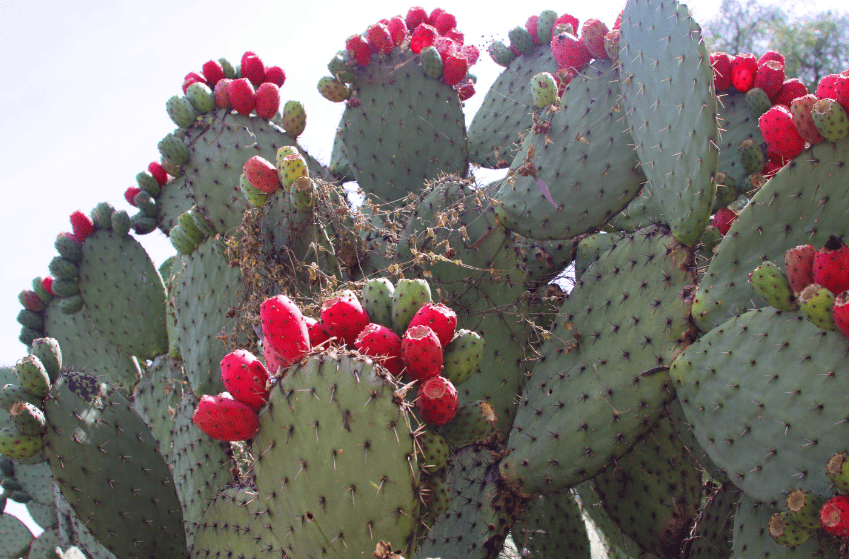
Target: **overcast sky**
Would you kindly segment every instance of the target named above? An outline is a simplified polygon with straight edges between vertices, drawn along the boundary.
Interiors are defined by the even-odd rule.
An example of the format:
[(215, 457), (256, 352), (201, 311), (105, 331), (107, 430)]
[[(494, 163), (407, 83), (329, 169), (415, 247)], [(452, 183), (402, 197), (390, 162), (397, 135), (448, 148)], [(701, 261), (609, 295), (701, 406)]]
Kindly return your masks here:
[[(27, 351), (17, 340), (20, 328), (15, 319), (20, 309), (16, 294), (30, 287), (33, 277), (47, 275), (47, 264), (56, 253), (52, 243), (59, 232), (71, 230), (67, 217), (75, 210), (89, 211), (102, 200), (133, 212), (122, 196), (126, 188), (135, 184), (134, 176), (160, 157), (155, 144), (175, 127), (164, 110), (167, 98), (180, 92), (183, 77), (190, 71), (200, 71), (203, 62), (224, 56), (236, 65), (245, 50), (253, 50), (269, 65), (281, 65), (288, 77), (280, 92), (282, 100), (301, 100), (307, 109), (307, 127), (300, 144), (326, 164), (343, 105), (328, 102), (315, 92), (318, 79), (328, 73), (325, 65), (351, 34), (364, 32), (369, 24), (407, 11), (409, 5), (385, 1), (368, 2), (196, 1), (165, 0), (97, 2), (27, 1), (0, 1), (0, 102), (5, 110), (0, 125), (0, 164), (4, 215), (0, 221), (0, 252), (4, 262), (0, 283), (0, 365), (11, 365)], [(506, 31), (545, 9), (565, 10), (554, 3), (531, 0), (513, 3), (446, 2), (439, 5), (455, 15), (467, 42), (477, 44), (482, 51), (493, 38), (506, 39)], [(568, 12), (580, 19), (597, 18), (611, 26), (625, 0), (601, 0), (588, 3), (568, 2)], [(479, 77), (476, 95), (466, 103), (467, 124), (500, 70), (485, 54), (471, 71)], [(159, 232), (140, 238), (157, 264), (175, 252)], [(719, 1), (703, 0), (689, 3), (699, 22), (715, 16)], [(821, 10), (838, 5), (834, 0), (815, 1), (810, 9)]]

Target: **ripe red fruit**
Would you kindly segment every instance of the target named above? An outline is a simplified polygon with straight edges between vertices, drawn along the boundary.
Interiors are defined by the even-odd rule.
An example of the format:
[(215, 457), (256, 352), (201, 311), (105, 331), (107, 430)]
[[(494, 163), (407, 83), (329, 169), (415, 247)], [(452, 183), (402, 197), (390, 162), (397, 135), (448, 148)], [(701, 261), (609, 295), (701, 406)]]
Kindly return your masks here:
[(437, 37), (435, 40), (433, 45), (434, 47), (440, 55), (444, 62), (445, 57), (453, 54), (457, 54), (457, 46), (454, 41), (447, 37)]
[(783, 157), (791, 159), (803, 151), (805, 146), (805, 141), (799, 133), (793, 123), (792, 115), (788, 108), (783, 105), (776, 105), (771, 108), (759, 118), (759, 127), (762, 135), (769, 148), (770, 148)]
[(814, 256), (813, 270), (815, 283), (827, 288), (834, 294), (838, 294), (849, 289), (849, 248), (843, 243), (842, 239), (836, 236), (831, 236), (824, 246)]
[(720, 208), (715, 214), (713, 218), (713, 225), (723, 236), (726, 235), (731, 226), (738, 216), (736, 212), (728, 208)]
[(408, 377), (412, 380), (424, 380), (428, 378), (438, 376), (442, 370), (443, 360), (442, 346), (433, 330), (426, 326), (419, 325), (407, 329), (402, 339), (401, 346), (401, 356), (405, 366)]
[(409, 8), (405, 21), (408, 30), (413, 31), (422, 23), (427, 23), (428, 15), (424, 8), (417, 6)]
[(141, 188), (137, 187), (128, 187), (124, 194), (125, 199), (132, 207), (137, 207), (134, 199), (136, 195), (141, 192)]
[(294, 302), (284, 295), (278, 295), (264, 301), (261, 306), (260, 313), (263, 335), (263, 348), (268, 370), (275, 375), (280, 367), (288, 367), (302, 358), (310, 349), (308, 329), (303, 314)]
[(455, 29), (451, 29), (443, 35), (445, 37), (453, 41), (458, 47), (464, 44), (465, 37), (463, 33)]
[(207, 82), (210, 87), (214, 87), (220, 80), (226, 77), (222, 66), (217, 60), (210, 60), (202, 65), (202, 73)]
[(567, 33), (561, 33), (552, 39), (551, 46), (554, 57), (559, 69), (573, 69), (578, 73), (591, 61), (591, 56), (585, 45), (576, 37)]
[(77, 237), (77, 236), (72, 233), (68, 232), (63, 232), (58, 235), (58, 236), (65, 237), (69, 239), (73, 242), (78, 245), (81, 245), (83, 241)]
[(40, 313), (44, 311), (47, 305), (38, 296), (35, 292), (28, 290), (24, 290), (19, 295), (19, 300), (24, 308), (33, 312)]
[(806, 86), (796, 78), (792, 78), (784, 81), (781, 89), (774, 100), (774, 104), (781, 104), (789, 107), (794, 99), (807, 95), (808, 91)]
[(320, 322), (314, 318), (310, 317), (305, 317), (305, 321), (307, 325), (309, 337), (310, 345), (312, 349), (322, 346), (323, 349), (326, 349), (327, 345), (321, 345), (326, 343), (331, 337), (325, 326)]
[(794, 292), (799, 293), (806, 287), (814, 282), (814, 259), (817, 252), (816, 248), (809, 244), (807, 245), (801, 245), (786, 251), (785, 256), (785, 264), (786, 274), (791, 287)]
[(435, 27), (436, 22), (440, 15), (444, 14), (446, 12), (441, 8), (436, 7), (429, 15), (428, 18), (427, 23)]
[(168, 181), (168, 174), (159, 162), (151, 162), (148, 166), (148, 170), (155, 179), (160, 186), (165, 185)]
[[(250, 184), (255, 188), (268, 194), (276, 192), (281, 186), (275, 165), (266, 160), (260, 156), (252, 156), (243, 166), (243, 171)], [(267, 84), (275, 88), (277, 87), (272, 84)]]
[(759, 67), (769, 61), (775, 61), (783, 65), (785, 64), (785, 58), (783, 55), (776, 51), (769, 50), (762, 55), (758, 61), (758, 65)]
[(446, 347), (453, 338), (456, 330), (457, 322), (457, 315), (451, 308), (443, 304), (425, 303), (415, 314), (408, 325), (408, 329), (415, 326), (426, 326), (432, 329), (437, 336), (442, 347)]
[(261, 59), (254, 53), (252, 51), (248, 51), (242, 55), (240, 69), (242, 77), (246, 78), (256, 87), (265, 82), (266, 72), (265, 66)]
[(599, 59), (605, 59), (609, 58), (605, 48), (604, 39), (609, 30), (605, 24), (597, 19), (587, 19), (584, 23), (581, 29), (580, 38), (582, 42), (593, 57)]
[(531, 36), (535, 44), (540, 45), (540, 39), (538, 33), (538, 24), (539, 16), (535, 15), (531, 15), (528, 19), (525, 24), (525, 28)]
[(755, 76), (754, 86), (762, 89), (773, 102), (775, 100), (784, 83), (785, 77), (784, 65), (774, 60), (770, 60), (760, 65)]
[(442, 377), (437, 376), (426, 380), (419, 389), (416, 404), (419, 414), (425, 423), (436, 426), (445, 425), (455, 417), (459, 403), (458, 392), (450, 381)]
[(754, 82), (758, 67), (757, 60), (753, 54), (746, 53), (737, 55), (732, 62), (732, 67), (731, 78), (732, 84), (740, 93), (746, 93), (754, 86)]
[(849, 113), (849, 76), (839, 75), (834, 86), (835, 100)]
[(394, 375), (401, 375), (403, 364), (401, 357), (401, 338), (390, 329), (383, 325), (370, 323), (359, 334), (354, 344), (357, 350), (366, 355), (373, 357), (375, 361), (381, 365)]
[(273, 83), (267, 82), (260, 85), (256, 92), (255, 109), (258, 117), (271, 120), (278, 112), (280, 104), (280, 94), (278, 86)]
[(459, 84), (467, 74), (468, 70), (468, 61), (460, 54), (452, 53), (443, 57), (443, 79), (447, 85), (453, 86)]
[(571, 25), (574, 33), (576, 36), (580, 30), (579, 21), (576, 17), (568, 14), (564, 14), (558, 18), (554, 24), (554, 28), (561, 24), (567, 24)]
[(839, 74), (829, 74), (821, 79), (817, 87), (816, 94), (818, 99), (830, 98), (831, 99), (836, 99), (836, 89), (837, 81), (840, 76)]
[(230, 109), (232, 106), (229, 95), (229, 86), (233, 80), (226, 78), (219, 81), (216, 85), (214, 91), (214, 95), (216, 106), (221, 109)]
[(92, 219), (87, 215), (80, 211), (75, 211), (70, 216), (70, 221), (74, 235), (79, 239), (83, 241), (91, 234), (94, 232), (94, 225)]
[(226, 355), (221, 362), (221, 372), (222, 380), (227, 391), (238, 401), (257, 411), (267, 402), (269, 391), (265, 386), (270, 376), (262, 363), (251, 353), (241, 348)]
[(732, 85), (731, 81), (732, 61), (733, 57), (725, 52), (714, 52), (710, 54), (710, 61), (713, 69), (715, 89), (717, 93), (725, 91)]
[(394, 43), (388, 27), (385, 25), (378, 23), (369, 26), (366, 33), (367, 42), (371, 51), (380, 54), (387, 54), (391, 53), (394, 47)]
[(845, 291), (836, 296), (832, 311), (836, 326), (845, 337), (849, 338), (849, 291)]
[(474, 45), (464, 45), (458, 49), (458, 53), (465, 57), (468, 62), (469, 67), (473, 66), (478, 60), (480, 56), (479, 49)]
[(831, 534), (843, 538), (849, 537), (849, 495), (835, 495), (830, 499), (821, 507), (819, 515), (821, 524), (824, 529)]
[(458, 91), (460, 102), (464, 101), (468, 99), (474, 95), (476, 91), (475, 92), (474, 83), (468, 80), (463, 83), (457, 85), (455, 89)]
[(230, 81), (228, 89), (228, 97), (233, 108), (239, 113), (246, 116), (250, 114), (256, 107), (256, 93), (254, 87), (248, 78), (241, 78)]
[(425, 23), (421, 23), (415, 30), (412, 35), (410, 45), (412, 52), (419, 54), (421, 50), (428, 46), (432, 46), (438, 37), (438, 32), (434, 27)]
[(182, 90), (185, 96), (188, 87), (194, 83), (202, 83), (208, 85), (206, 81), (203, 76), (194, 72), (191, 72), (185, 76), (184, 81), (182, 86)]
[(215, 439), (225, 441), (237, 441), (249, 439), (255, 435), (259, 428), (259, 420), (256, 412), (244, 404), (234, 400), (227, 392), (216, 396), (208, 395), (203, 395), (193, 416), (193, 423), (206, 434)]
[(266, 69), (265, 79), (265, 83), (272, 83), (278, 87), (282, 87), (285, 82), (286, 76), (285, 71), (281, 67), (277, 66), (273, 66)]
[(398, 46), (402, 43), (408, 32), (408, 27), (404, 19), (399, 16), (395, 16), (390, 19), (387, 26), (393, 41), (394, 45)]
[(349, 347), (353, 347), (360, 333), (370, 321), (368, 316), (361, 303), (352, 291), (346, 290), (339, 295), (330, 299), (323, 304), (321, 310), (321, 320), (330, 334)]
[(445, 34), (456, 27), (457, 22), (455, 16), (446, 12), (442, 12), (436, 19), (432, 24), (437, 30), (441, 34)]
[(370, 63), (372, 52), (366, 39), (359, 35), (351, 35), (346, 41), (346, 48), (351, 58), (356, 61), (358, 65), (365, 67)]
[(42, 279), (42, 286), (46, 291), (52, 295), (55, 295), (52, 290), (52, 288), (53, 278), (50, 276), (46, 276), (46, 277)]

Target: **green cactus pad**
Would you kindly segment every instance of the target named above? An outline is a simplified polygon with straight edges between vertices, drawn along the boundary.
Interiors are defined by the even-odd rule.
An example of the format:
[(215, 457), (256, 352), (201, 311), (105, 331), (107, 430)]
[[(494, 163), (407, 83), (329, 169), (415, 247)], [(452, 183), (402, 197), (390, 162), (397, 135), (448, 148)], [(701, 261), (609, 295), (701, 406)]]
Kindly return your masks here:
[(683, 445), (671, 421), (665, 416), (629, 453), (594, 478), (595, 487), (609, 516), (618, 526), (621, 531), (645, 549), (661, 557), (676, 557), (684, 542), (689, 536), (701, 498), (702, 478), (693, 458)]
[(334, 135), (334, 140), (330, 158), (329, 169), (332, 176), (341, 183), (354, 181), (355, 179), (345, 152), (345, 147), (342, 138), (341, 129), (338, 129)]
[(415, 66), (416, 55), (406, 49), (396, 49), (393, 53), (374, 62), (356, 76), (355, 85), (359, 104), (356, 108), (349, 100), (342, 118), (342, 135), (346, 154), (355, 178), (363, 191), (383, 201), (394, 201), (421, 190), (426, 182), (443, 174), (465, 175), (468, 170), (468, 153), (464, 116), (457, 92), (440, 80), (431, 79)]
[[(520, 150), (511, 164), (512, 175), (503, 181), (495, 196), (501, 203), (500, 220), (510, 229), (524, 236), (537, 239), (567, 239), (602, 225), (626, 206), (637, 194), (645, 178), (633, 148), (631, 135), (623, 130), (621, 103), (616, 67), (608, 61), (595, 61), (585, 68), (582, 74), (571, 81), (561, 99), (562, 109), (541, 111), (532, 131), (527, 134)], [(551, 204), (538, 182), (544, 183), (556, 205)]]
[(687, 6), (673, 1), (658, 5), (648, 0), (631, 0), (626, 4), (621, 23), (620, 81), (622, 85), (623, 107), (635, 146), (654, 197), (663, 212), (675, 238), (683, 244), (695, 246), (708, 223), (715, 192), (714, 176), (717, 171), (718, 151), (717, 103), (713, 87), (713, 73), (707, 49), (699, 26), (692, 17)]
[(503, 168), (508, 166), (517, 154), (522, 141), (522, 137), (533, 125), (532, 113), (531, 78), (536, 74), (542, 72), (554, 72), (558, 68), (548, 45), (535, 49), (532, 54), (515, 58), (501, 73), (487, 92), (480, 107), (473, 117), (468, 129), (470, 159), (474, 164), (488, 168)]
[(590, 540), (580, 508), (572, 491), (555, 493), (533, 499), (522, 517), (517, 520), (512, 529), (514, 542), (522, 552), (521, 556), (531, 558), (568, 557), (572, 559), (590, 559)]
[(48, 374), (51, 382), (55, 380), (62, 366), (62, 353), (59, 344), (56, 339), (48, 338), (40, 338), (33, 341), (31, 347), (30, 354), (38, 357)]
[(44, 505), (52, 505), (54, 501), (53, 492), (54, 485), (52, 475), (49, 467), (46, 463), (32, 464), (27, 464), (15, 463), (15, 478), (21, 485), (23, 490), (32, 498), (32, 502)]
[(730, 558), (732, 551), (732, 538), (735, 512), (741, 496), (740, 490), (730, 483), (726, 483), (715, 489), (701, 509), (688, 545), (686, 557), (690, 559), (703, 559)]
[(513, 235), (513, 243), (518, 253), (520, 262), (525, 275), (525, 286), (530, 290), (534, 291), (541, 286), (549, 283), (559, 275), (563, 273), (572, 261), (572, 243), (568, 240), (560, 240), (538, 241), (515, 235)]
[(62, 357), (62, 365), (67, 368), (75, 368), (84, 370), (105, 380), (110, 384), (129, 387), (135, 383), (140, 373), (139, 365), (136, 358), (122, 351), (104, 338), (100, 331), (94, 328), (92, 323), (87, 317), (85, 312), (67, 316), (59, 308), (61, 299), (53, 299), (45, 312), (45, 333), (56, 340), (61, 347)]
[(157, 198), (157, 203), (159, 207), (157, 218), (158, 227), (167, 235), (177, 222), (178, 217), (183, 213), (191, 209), (195, 202), (188, 188), (184, 177), (180, 177), (169, 180), (162, 188), (162, 190)]
[(33, 541), (33, 535), (22, 521), (10, 514), (4, 513), (0, 513), (0, 556), (12, 558), (27, 556), (30, 543)]
[(348, 355), (326, 354), (312, 357), (292, 368), (272, 389), (268, 405), (260, 414), (260, 428), (254, 439), (256, 483), (262, 503), (267, 504), (272, 518), (277, 519), (271, 526), (272, 533), (287, 546), (287, 553), (293, 557), (349, 557), (372, 554), (378, 541), (391, 541), (396, 549), (405, 549), (405, 554), (412, 551), (418, 506), (415, 493), (417, 465), (408, 414), (395, 398), (397, 386), (390, 378), (381, 376), (371, 363)]
[(123, 396), (90, 375), (73, 373), (62, 373), (52, 389), (44, 409), (51, 427), (45, 435), (45, 452), (56, 480), (63, 494), (77, 515), (100, 542), (118, 556), (165, 557), (185, 557), (186, 546), (179, 500), (175, 492), (171, 472), (157, 449), (157, 444), (147, 427)]
[(125, 352), (141, 359), (150, 359), (167, 351), (168, 344), (165, 323), (165, 289), (157, 270), (144, 249), (133, 237), (120, 237), (111, 231), (99, 230), (88, 236), (83, 246), (83, 258), (80, 262), (80, 289), (82, 297), (86, 304), (86, 316), (104, 338)]
[(747, 275), (764, 261), (783, 262), (786, 250), (805, 244), (823, 246), (831, 234), (849, 238), (849, 222), (841, 217), (849, 211), (849, 197), (844, 196), (845, 182), (833, 171), (849, 164), (849, 141), (835, 144), (822, 143), (803, 153), (782, 169), (759, 190), (738, 217), (717, 249), (717, 254), (710, 264), (697, 292), (693, 307), (700, 309), (693, 317), (700, 328), (706, 331), (743, 312), (758, 302)]
[(230, 557), (244, 559), (268, 559), (272, 557), (285, 557), (285, 550), (271, 531), (272, 519), (256, 492), (249, 488), (229, 487), (217, 494), (204, 512), (203, 517), (192, 527), (196, 534), (189, 557), (200, 559), (212, 557)]
[(648, 553), (626, 535), (621, 532), (617, 526), (608, 516), (599, 496), (594, 490), (592, 482), (588, 481), (578, 485), (573, 489), (580, 499), (581, 509), (589, 523), (600, 539), (609, 559), (657, 559), (654, 555)]
[(528, 380), (508, 443), (512, 453), (501, 462), (501, 474), (525, 494), (562, 490), (594, 476), (614, 460), (625, 454), (660, 416), (664, 402), (670, 400), (668, 367), (679, 350), (686, 346), (691, 330), (687, 295), (693, 288), (692, 254), (661, 229), (651, 228), (624, 236), (582, 276), (561, 308), (550, 338), (541, 346), (541, 357)]
[[(220, 363), (227, 351), (223, 342), (217, 338), (223, 330), (230, 334), (237, 319), (227, 316), (231, 307), (238, 303), (243, 284), (239, 267), (230, 267), (220, 241), (208, 238), (189, 256), (179, 256), (172, 269), (172, 289), (169, 297), (177, 318), (177, 340), (185, 371), (193, 392), (197, 395), (216, 394), (224, 391), (220, 375)], [(195, 317), (204, 317), (200, 321)]]
[(849, 431), (843, 401), (845, 379), (831, 371), (840, 371), (845, 365), (846, 340), (840, 333), (824, 332), (797, 314), (767, 308), (748, 312), (715, 328), (676, 358), (671, 372), (679, 399), (698, 441), (717, 465), (727, 471), (731, 480), (756, 501), (783, 504), (785, 494), (792, 489), (804, 489), (824, 496), (831, 484), (825, 473), (825, 465), (835, 450), (844, 448)]
[(173, 411), (179, 407), (183, 392), (183, 377), (182, 365), (179, 361), (166, 356), (159, 356), (147, 368), (143, 377), (135, 386), (133, 392), (133, 405), (135, 410), (145, 422), (154, 438), (158, 443), (159, 450), (167, 462), (171, 463), (172, 435), (175, 427)]
[(58, 520), (55, 507), (52, 503), (48, 504), (41, 504), (34, 501), (26, 502), (26, 508), (31, 517), (43, 530), (54, 526), (57, 524)]

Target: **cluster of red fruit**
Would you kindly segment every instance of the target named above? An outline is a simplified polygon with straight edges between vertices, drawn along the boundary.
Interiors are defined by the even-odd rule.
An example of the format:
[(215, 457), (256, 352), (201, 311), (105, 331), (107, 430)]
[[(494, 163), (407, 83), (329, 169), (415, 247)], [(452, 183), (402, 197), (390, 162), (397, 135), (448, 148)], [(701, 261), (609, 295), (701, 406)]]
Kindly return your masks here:
[[(559, 95), (563, 94), (568, 83), (593, 59), (618, 59), (620, 27), (622, 13), (620, 12), (611, 31), (601, 20), (591, 18), (585, 21), (578, 35), (579, 19), (566, 13), (556, 20), (550, 46), (559, 70), (555, 76), (558, 83)], [(535, 42), (539, 42), (537, 23), (539, 16), (531, 16), (525, 26)], [(559, 31), (568, 25), (573, 31)], [(513, 46), (514, 52), (518, 53)]]
[(785, 255), (785, 268), (789, 284), (805, 314), (807, 305), (818, 307), (820, 313), (826, 313), (825, 317), (816, 321), (817, 325), (825, 329), (838, 330), (849, 339), (849, 249), (839, 237), (832, 236), (823, 248), (818, 249), (811, 245), (801, 245), (788, 250)]
[(279, 88), (284, 84), (286, 77), (285, 72), (278, 66), (266, 67), (262, 60), (253, 52), (248, 51), (243, 54), (239, 71), (242, 77), (237, 79), (227, 78), (221, 61), (210, 60), (203, 65), (201, 74), (191, 72), (185, 76), (182, 88), (185, 95), (189, 86), (195, 83), (200, 83), (209, 88), (214, 95), (216, 106), (221, 109), (233, 109), (243, 115), (248, 115), (255, 111), (260, 118), (270, 119), (279, 111), (280, 101)]
[[(148, 167), (148, 171), (156, 181), (160, 187), (164, 186), (169, 180), (169, 175), (161, 164), (157, 162), (151, 162)], [(131, 206), (136, 207), (135, 197), (143, 190), (139, 187), (136, 186), (127, 188), (124, 194), (124, 198)]]
[(268, 399), (269, 370), (281, 375), (285, 369), (304, 358), (309, 352), (339, 345), (353, 349), (371, 358), (395, 376), (403, 374), (419, 385), (416, 406), (422, 420), (431, 425), (442, 426), (454, 418), (459, 404), (457, 391), (451, 381), (440, 376), (443, 364), (443, 349), (454, 337), (457, 321), (456, 313), (444, 305), (427, 303), (416, 312), (402, 338), (385, 325), (372, 323), (354, 292), (346, 291), (321, 306), (321, 321), (306, 317), (292, 300), (282, 294), (263, 301), (260, 309), (263, 337), (263, 353), (268, 370), (255, 356), (242, 349), (226, 355), (221, 364), (222, 380), (227, 392), (214, 396), (203, 396), (193, 417), (195, 424), (212, 438), (230, 441), (252, 438), (260, 426), (257, 412)]
[(410, 49), (417, 54), (427, 47), (433, 46), (440, 56), (443, 66), (442, 80), (448, 85), (456, 88), (462, 101), (474, 95), (474, 87), (471, 81), (466, 79), (469, 68), (476, 63), (479, 57), (479, 51), (475, 45), (466, 45), (464, 34), (456, 29), (456, 17), (440, 8), (436, 8), (429, 15), (422, 7), (411, 7), (405, 17), (397, 15), (389, 19), (383, 19), (367, 28), (365, 35), (353, 35), (346, 40), (346, 48), (350, 56), (358, 65), (365, 67), (370, 63), (373, 55), (385, 55), (391, 53), (395, 47), (403, 44), (406, 38), (410, 35)]

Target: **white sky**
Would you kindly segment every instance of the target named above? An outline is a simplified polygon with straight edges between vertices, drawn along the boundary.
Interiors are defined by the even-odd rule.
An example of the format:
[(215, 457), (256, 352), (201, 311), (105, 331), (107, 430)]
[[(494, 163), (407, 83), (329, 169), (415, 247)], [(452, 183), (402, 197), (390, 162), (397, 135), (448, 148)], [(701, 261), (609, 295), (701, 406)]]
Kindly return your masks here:
[[(88, 213), (98, 202), (107, 201), (119, 208), (135, 212), (122, 198), (126, 188), (135, 184), (134, 176), (160, 157), (155, 144), (175, 127), (165, 112), (165, 100), (180, 92), (183, 76), (191, 71), (200, 71), (203, 62), (225, 56), (235, 65), (246, 50), (253, 50), (269, 65), (281, 65), (288, 77), (280, 93), (283, 101), (294, 99), (304, 102), (309, 120), (301, 142), (314, 157), (327, 164), (342, 105), (328, 102), (316, 92), (317, 79), (328, 74), (326, 63), (349, 37), (382, 18), (405, 13), (411, 4), (383, 1), (364, 3), (333, 1), (297, 2), (247, 0), (242, 2), (161, 0), (104, 2), (51, 0), (0, 1), (0, 103), (5, 109), (0, 125), (0, 161), (3, 207), (0, 231), (3, 270), (0, 281), (0, 365), (13, 365), (27, 350), (17, 339), (20, 329), (15, 319), (20, 309), (16, 294), (30, 287), (33, 277), (47, 275), (47, 264), (56, 254), (52, 244), (58, 233), (70, 230), (68, 215), (78, 209)], [(548, 8), (570, 13), (580, 19), (597, 18), (611, 26), (625, 0), (602, 0), (559, 7), (548, 1), (531, 0), (518, 3), (443, 2), (441, 6), (455, 15), (468, 43), (477, 44), (483, 55), (471, 71), (478, 76), (477, 94), (466, 103), (467, 124), (500, 70), (485, 53), (485, 45), (494, 38), (506, 39), (507, 30)], [(174, 252), (166, 238), (158, 232), (140, 238), (157, 264)], [(718, 10), (719, 0), (700, 0), (689, 3), (699, 21), (710, 19)], [(837, 7), (837, 0), (821, 0), (805, 4), (812, 12)], [(437, 5), (424, 4), (429, 11)]]

